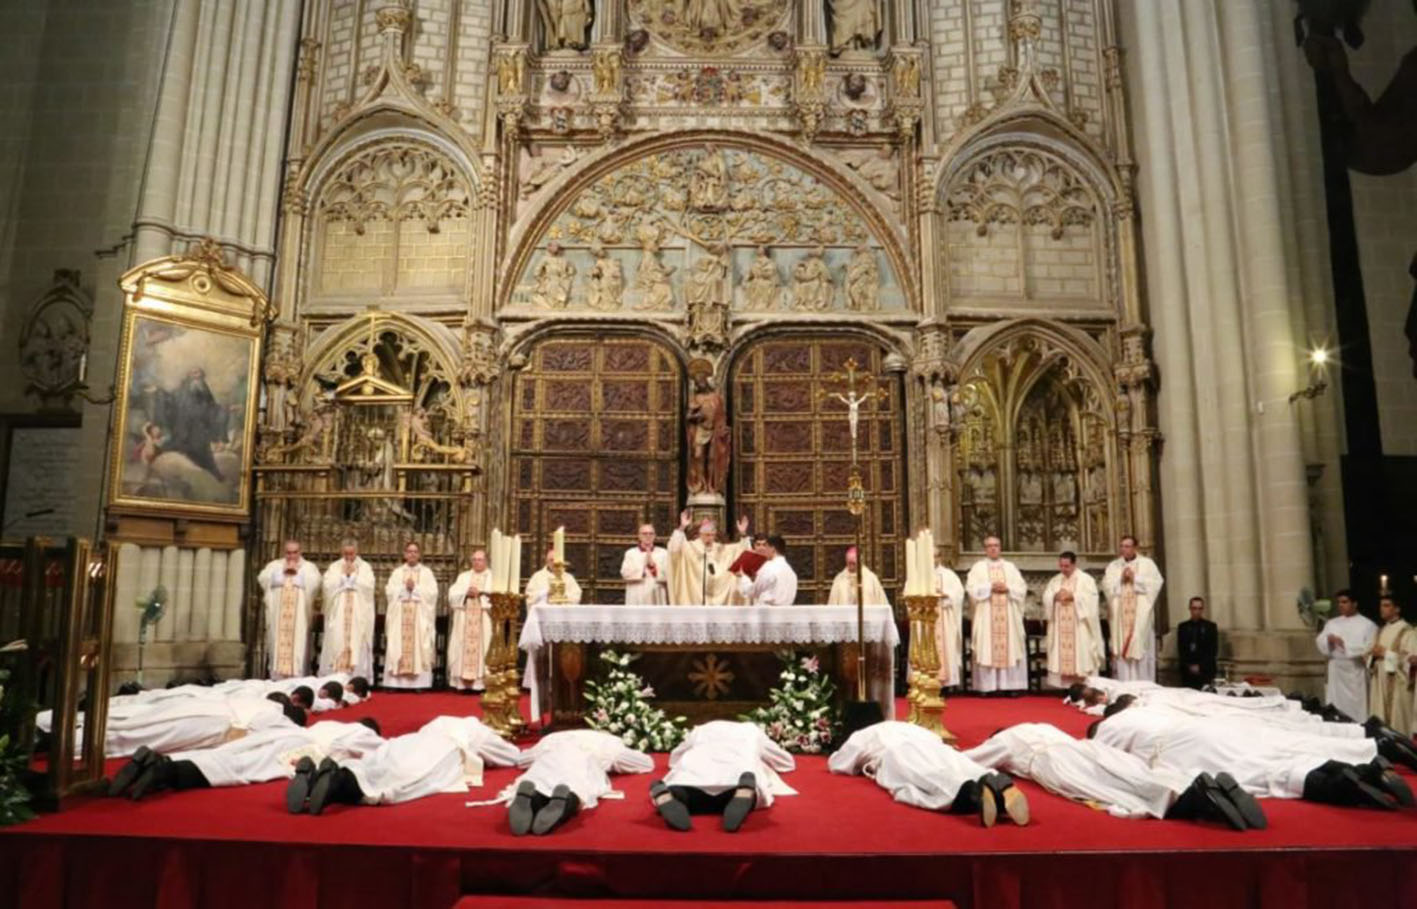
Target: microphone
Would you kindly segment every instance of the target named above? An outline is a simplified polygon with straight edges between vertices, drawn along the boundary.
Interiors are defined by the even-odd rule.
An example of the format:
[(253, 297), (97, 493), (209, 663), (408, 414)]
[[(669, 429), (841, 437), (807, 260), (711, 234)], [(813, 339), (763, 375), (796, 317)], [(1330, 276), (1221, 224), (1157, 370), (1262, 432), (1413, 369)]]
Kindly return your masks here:
[(716, 575), (716, 567), (713, 562), (710, 561), (705, 564), (710, 575)]

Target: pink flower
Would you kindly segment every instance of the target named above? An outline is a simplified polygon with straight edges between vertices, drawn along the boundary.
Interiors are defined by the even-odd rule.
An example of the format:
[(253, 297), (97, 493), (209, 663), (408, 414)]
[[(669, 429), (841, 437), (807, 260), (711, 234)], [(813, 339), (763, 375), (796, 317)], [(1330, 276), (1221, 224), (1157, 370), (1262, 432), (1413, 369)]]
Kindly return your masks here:
[(810, 673), (817, 673), (819, 670), (819, 662), (817, 657), (813, 656), (812, 657), (804, 658), (801, 664), (803, 669)]

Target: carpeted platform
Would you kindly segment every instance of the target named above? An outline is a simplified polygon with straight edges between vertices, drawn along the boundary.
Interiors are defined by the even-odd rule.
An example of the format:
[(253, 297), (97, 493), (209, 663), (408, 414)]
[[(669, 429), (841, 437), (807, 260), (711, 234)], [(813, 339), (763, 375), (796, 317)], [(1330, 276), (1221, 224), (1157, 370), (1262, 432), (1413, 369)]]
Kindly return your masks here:
[[(1031, 826), (981, 829), (970, 818), (935, 814), (896, 804), (869, 780), (831, 776), (820, 757), (804, 757), (788, 780), (801, 794), (752, 815), (739, 834), (726, 834), (706, 817), (687, 835), (667, 831), (648, 805), (648, 785), (665, 767), (660, 754), (656, 774), (618, 778), (625, 800), (604, 802), (550, 837), (511, 838), (502, 808), (465, 808), (467, 800), (489, 798), (513, 778), (514, 770), (490, 770), (482, 790), (387, 807), (335, 808), (322, 817), (290, 816), (282, 806), (283, 783), (153, 796), (141, 803), (99, 798), (0, 834), (0, 894), (17, 894), (20, 906), (355, 905), (450, 907), (462, 896), (506, 894), (641, 899), (953, 900), (964, 907), (1049, 906), (1270, 906), (1417, 905), (1417, 811), (1383, 813), (1277, 801), (1266, 802), (1271, 829), (1243, 834), (1191, 823), (1119, 820), (1024, 785), (1034, 806)], [(1088, 719), (1051, 698), (983, 699), (952, 699), (946, 721), (967, 747), (998, 728), (1025, 720), (1048, 721), (1080, 736)], [(344, 711), (343, 720), (367, 713), (379, 718), (387, 736), (411, 731), (436, 714), (476, 712), (477, 698), (454, 694), (380, 694), (367, 707)]]

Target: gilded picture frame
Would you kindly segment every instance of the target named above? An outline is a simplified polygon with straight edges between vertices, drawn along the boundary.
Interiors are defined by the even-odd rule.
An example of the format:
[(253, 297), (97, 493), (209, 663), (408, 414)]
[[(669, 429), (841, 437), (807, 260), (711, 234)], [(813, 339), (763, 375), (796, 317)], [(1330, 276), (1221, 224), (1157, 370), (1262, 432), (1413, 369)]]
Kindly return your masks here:
[(189, 255), (165, 257), (134, 268), (119, 279), (125, 298), (117, 377), (114, 440), (109, 453), (108, 509), (112, 512), (241, 521), (249, 519), (255, 434), (260, 388), (260, 357), (265, 324), (273, 314), (263, 293), (243, 275), (226, 267), (216, 243), (206, 240)]

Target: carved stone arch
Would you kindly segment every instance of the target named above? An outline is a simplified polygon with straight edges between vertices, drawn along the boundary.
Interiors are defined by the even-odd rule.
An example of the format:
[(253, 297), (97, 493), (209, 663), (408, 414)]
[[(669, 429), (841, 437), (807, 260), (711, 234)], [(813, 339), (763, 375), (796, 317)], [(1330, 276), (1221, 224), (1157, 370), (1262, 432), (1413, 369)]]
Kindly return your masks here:
[[(417, 315), (393, 311), (372, 311), (348, 319), (330, 327), (311, 340), (299, 382), (299, 398), (303, 405), (334, 388), (337, 374), (350, 379), (358, 375), (359, 359), (371, 345), (390, 335), (409, 342), (419, 354), (426, 354), (425, 364), (429, 374), (420, 381), (447, 383), (450, 403), (462, 410), (464, 389), (457, 379), (462, 359), (459, 339), (446, 325)], [(418, 382), (404, 382), (402, 375), (389, 375), (388, 380), (404, 386), (415, 393), (415, 404), (419, 404), (426, 387)]]

